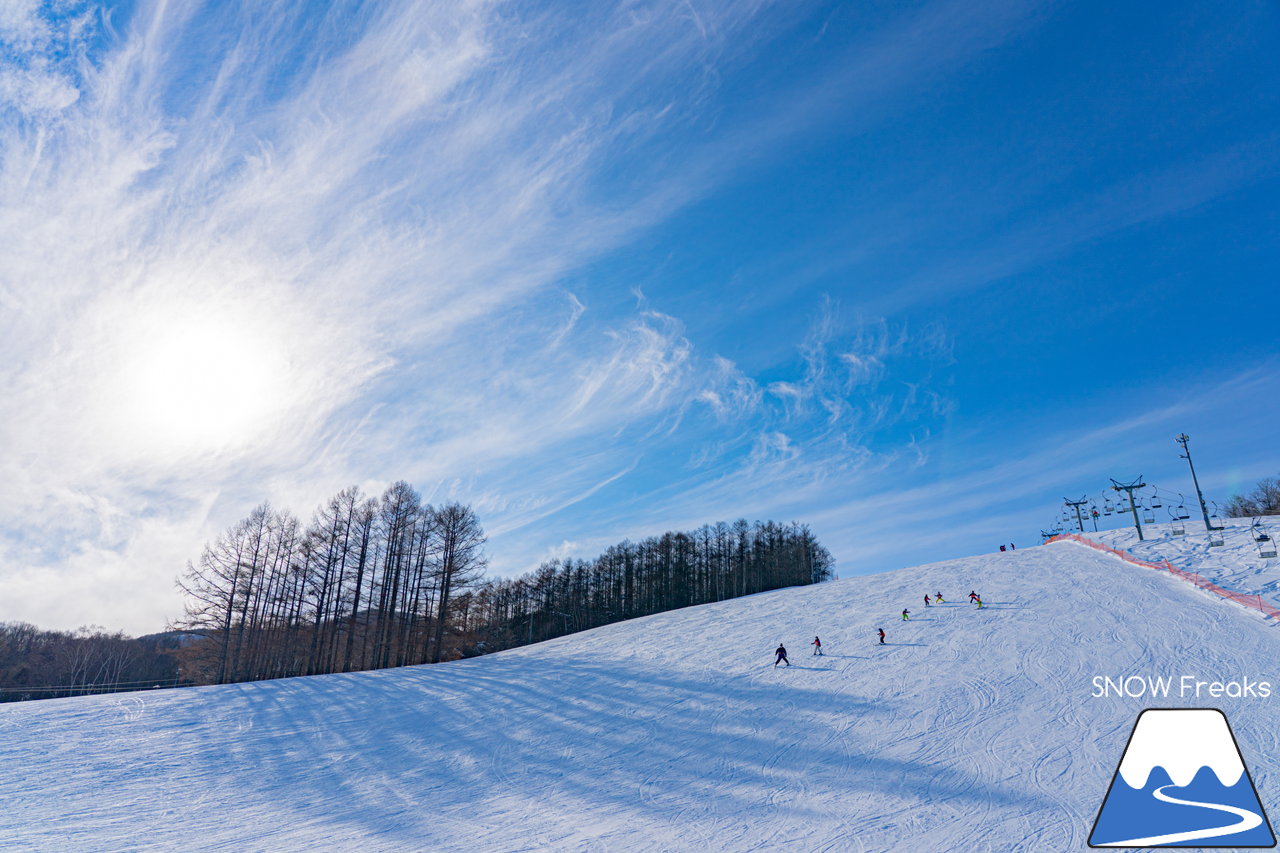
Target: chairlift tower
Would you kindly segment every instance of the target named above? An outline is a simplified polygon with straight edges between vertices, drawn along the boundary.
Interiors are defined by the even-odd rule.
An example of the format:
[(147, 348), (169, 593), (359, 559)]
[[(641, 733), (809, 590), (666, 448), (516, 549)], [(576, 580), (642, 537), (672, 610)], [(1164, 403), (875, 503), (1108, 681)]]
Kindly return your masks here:
[(1200, 489), (1188, 445), (1189, 440), (1189, 436), (1183, 433), (1175, 437), (1175, 441), (1182, 446), (1184, 453), (1179, 457), (1187, 459), (1193, 479), (1193, 481), (1207, 532), (1215, 529), (1210, 521), (1206, 503), (1202, 493)]
[(1145, 488), (1146, 484), (1142, 481), (1141, 474), (1137, 479), (1131, 483), (1127, 484), (1122, 484), (1113, 478), (1110, 480), (1113, 484), (1113, 489), (1118, 492), (1123, 491), (1127, 493), (1130, 507), (1133, 516), (1134, 522), (1140, 541), (1145, 541), (1140, 519), (1138, 515), (1133, 493), (1138, 489)]
[(1077, 501), (1063, 498), (1065, 505), (1074, 509), (1077, 520), (1080, 533), (1084, 534), (1083, 519), (1081, 512), (1081, 507), (1087, 504), (1089, 500), (1087, 496)]

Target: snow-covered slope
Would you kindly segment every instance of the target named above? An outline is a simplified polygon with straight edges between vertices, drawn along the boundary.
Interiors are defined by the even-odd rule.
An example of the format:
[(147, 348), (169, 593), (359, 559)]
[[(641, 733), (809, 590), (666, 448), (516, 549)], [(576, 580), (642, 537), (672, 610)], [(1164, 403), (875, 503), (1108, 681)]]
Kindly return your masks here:
[[(1140, 542), (1133, 526), (1095, 533), (1086, 531), (1086, 537), (1125, 550), (1140, 558), (1153, 561), (1168, 560), (1177, 568), (1199, 573), (1222, 587), (1243, 593), (1260, 594), (1274, 605), (1280, 606), (1280, 559), (1262, 557), (1248, 518), (1223, 518), (1222, 546), (1211, 547), (1202, 517), (1196, 516), (1185, 521), (1185, 535), (1174, 537), (1172, 522), (1144, 526), (1145, 541)], [(1280, 517), (1264, 517), (1259, 520), (1269, 536), (1280, 540)]]
[[(1280, 690), (1270, 698), (1094, 698), (1094, 676), (1195, 676), (1203, 680), (1279, 679), (1280, 626), (1163, 574), (1067, 542), (782, 591), (649, 617), (498, 655), (433, 667), (0, 706), (0, 850), (504, 851), (528, 850), (1081, 851), (1138, 713), (1147, 706), (1212, 706), (1226, 711), (1265, 805), (1280, 797)], [(773, 669), (772, 650), (785, 641), (795, 666)], [(921, 596), (941, 590), (949, 603), (925, 610)], [(815, 659), (806, 644), (819, 633), (828, 654)], [(984, 595), (983, 611), (965, 602), (971, 588)], [(885, 628), (890, 645), (876, 645), (877, 627)]]

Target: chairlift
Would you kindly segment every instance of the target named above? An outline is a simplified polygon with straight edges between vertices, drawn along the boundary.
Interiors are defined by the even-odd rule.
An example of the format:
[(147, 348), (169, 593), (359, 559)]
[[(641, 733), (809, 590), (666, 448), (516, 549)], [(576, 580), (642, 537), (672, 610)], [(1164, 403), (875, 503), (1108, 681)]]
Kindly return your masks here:
[(1152, 509), (1145, 506), (1141, 508), (1143, 509), (1142, 516), (1143, 523), (1152, 524), (1155, 522), (1155, 516)]
[(1221, 528), (1212, 528), (1208, 534), (1208, 543), (1209, 547), (1222, 547), (1225, 542), (1222, 530)]
[(1251, 531), (1261, 558), (1268, 559), (1277, 557), (1277, 547), (1276, 543), (1259, 520), (1255, 518), (1251, 524)]
[(1186, 533), (1185, 524), (1178, 517), (1174, 509), (1171, 507), (1167, 510), (1172, 518), (1171, 529), (1171, 533), (1173, 537), (1184, 536)]
[(1261, 539), (1257, 541), (1257, 545), (1260, 557), (1266, 559), (1277, 558), (1277, 547), (1275, 541), (1269, 537), (1265, 539)]
[(1173, 510), (1174, 518), (1183, 520), (1188, 519), (1190, 516), (1189, 512), (1185, 506), (1185, 500), (1181, 494), (1179, 494), (1180, 503)]
[(1152, 497), (1150, 506), (1154, 509), (1158, 509), (1162, 507), (1162, 502), (1158, 492), (1154, 492)]

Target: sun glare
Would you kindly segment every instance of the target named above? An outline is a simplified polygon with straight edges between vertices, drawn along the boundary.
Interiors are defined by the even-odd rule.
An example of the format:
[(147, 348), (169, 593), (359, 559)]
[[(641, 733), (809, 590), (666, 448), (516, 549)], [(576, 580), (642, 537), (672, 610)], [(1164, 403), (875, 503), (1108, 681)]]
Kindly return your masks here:
[(154, 311), (130, 324), (120, 370), (120, 397), (113, 403), (130, 435), (147, 447), (175, 450), (210, 451), (242, 444), (273, 424), (283, 408), (287, 361), (283, 356), (283, 346), (268, 322), (255, 318), (236, 317), (231, 311)]

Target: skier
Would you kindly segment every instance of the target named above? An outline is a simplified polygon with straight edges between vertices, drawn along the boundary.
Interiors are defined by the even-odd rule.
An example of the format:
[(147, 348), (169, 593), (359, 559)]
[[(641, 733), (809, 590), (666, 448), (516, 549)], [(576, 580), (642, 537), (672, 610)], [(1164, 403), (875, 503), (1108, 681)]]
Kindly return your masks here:
[(815, 638), (812, 644), (814, 647), (813, 655), (823, 655), (822, 650), (821, 643), (819, 637), (815, 636)]
[(1006, 545), (1002, 544), (999, 547), (1000, 552), (1006, 552)]
[(975, 601), (979, 598), (974, 590), (970, 592), (969, 597), (971, 604), (976, 602)]
[(937, 592), (934, 597), (936, 603), (940, 604), (945, 602), (941, 592)]
[(924, 602), (926, 607), (930, 606), (930, 597), (927, 593), (924, 597)]
[(779, 663), (785, 663), (790, 666), (785, 647), (781, 643), (776, 651), (777, 658), (776, 658), (774, 666), (776, 667)]
[(885, 633), (883, 628), (878, 629), (879, 639), (879, 644), (885, 644)]
[(1016, 550), (1016, 546), (1012, 543), (1010, 543), (1009, 547), (1011, 551)]
[(904, 608), (902, 612), (902, 621), (909, 621), (909, 610)]

